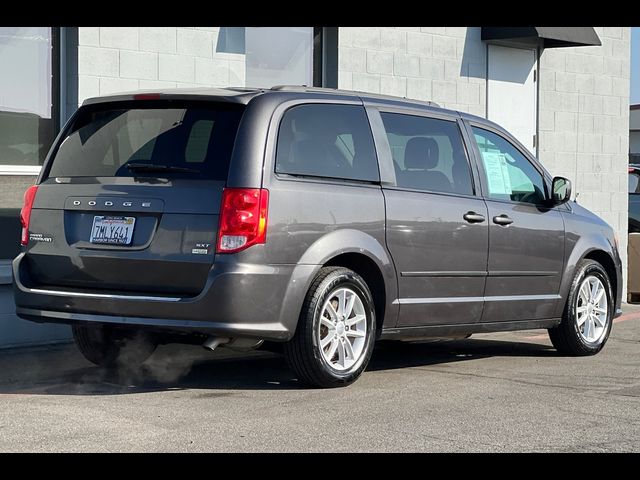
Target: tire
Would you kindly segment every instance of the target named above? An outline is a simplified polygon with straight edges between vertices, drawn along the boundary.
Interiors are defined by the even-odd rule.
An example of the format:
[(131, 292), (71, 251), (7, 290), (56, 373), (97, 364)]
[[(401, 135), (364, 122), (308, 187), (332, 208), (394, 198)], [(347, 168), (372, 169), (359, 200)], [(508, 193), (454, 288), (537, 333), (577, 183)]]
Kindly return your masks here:
[(121, 329), (100, 325), (88, 325), (74, 324), (72, 328), (73, 336), (76, 346), (85, 358), (96, 365), (109, 368), (116, 367), (133, 367), (141, 365), (155, 351), (157, 344), (147, 333), (137, 330)]
[[(585, 259), (578, 263), (560, 325), (548, 330), (549, 336), (553, 345), (560, 354), (572, 356), (584, 356), (595, 355), (604, 347), (610, 334), (615, 306), (610, 279), (601, 264), (593, 260)], [(585, 302), (585, 298), (591, 299), (591, 289), (593, 284), (598, 284), (593, 278), (597, 279), (604, 288), (604, 292), (599, 302), (590, 306), (590, 302)], [(601, 320), (592, 320), (588, 317), (591, 311)], [(593, 307), (600, 309), (605, 305), (606, 315)], [(587, 289), (581, 294), (580, 290), (585, 284)], [(582, 309), (582, 313), (578, 313), (578, 308)], [(582, 321), (582, 325), (578, 324)]]
[[(354, 382), (366, 368), (371, 357), (376, 336), (376, 322), (373, 298), (369, 288), (364, 280), (352, 270), (341, 267), (323, 267), (311, 284), (303, 305), (294, 337), (284, 345), (284, 354), (290, 366), (300, 381), (312, 387), (329, 388), (346, 386)], [(353, 295), (358, 296), (353, 300), (351, 311), (347, 312), (346, 318), (342, 316), (341, 302), (348, 306)], [(333, 320), (330, 311), (329, 302), (336, 316)], [(322, 349), (321, 342), (329, 342)], [(333, 356), (327, 359), (333, 348)], [(333, 329), (328, 327), (329, 322), (333, 324)]]

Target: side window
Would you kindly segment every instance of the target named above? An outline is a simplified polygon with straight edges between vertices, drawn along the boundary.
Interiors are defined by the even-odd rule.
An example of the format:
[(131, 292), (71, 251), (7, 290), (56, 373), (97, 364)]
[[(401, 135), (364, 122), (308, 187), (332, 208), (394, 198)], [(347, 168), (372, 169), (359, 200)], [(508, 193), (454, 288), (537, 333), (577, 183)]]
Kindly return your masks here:
[(472, 195), (473, 191), (470, 169), (457, 122), (411, 115), (390, 113), (381, 113), (393, 157), (397, 186), (421, 190)]
[(630, 194), (636, 194), (640, 193), (640, 176), (639, 174), (634, 172), (630, 172), (628, 178), (628, 187), (629, 185), (628, 192)]
[(276, 173), (371, 181), (379, 181), (379, 174), (372, 134), (364, 108), (360, 106), (332, 104), (306, 104), (293, 107), (285, 113), (279, 128), (276, 155)]
[(490, 198), (536, 204), (542, 203), (546, 197), (543, 176), (524, 155), (519, 152), (512, 144), (502, 137), (484, 129), (473, 127), (474, 136), (482, 157), (483, 168), (489, 191)]

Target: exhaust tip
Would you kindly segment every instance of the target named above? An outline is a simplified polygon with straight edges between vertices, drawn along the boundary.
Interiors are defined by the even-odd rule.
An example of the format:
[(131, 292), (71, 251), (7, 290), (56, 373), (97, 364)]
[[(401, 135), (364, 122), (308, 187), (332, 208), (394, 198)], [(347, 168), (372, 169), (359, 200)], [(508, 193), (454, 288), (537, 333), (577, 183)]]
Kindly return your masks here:
[(221, 337), (209, 336), (202, 345), (204, 348), (213, 351), (219, 346), (223, 344), (227, 343), (231, 340), (230, 339), (225, 337)]

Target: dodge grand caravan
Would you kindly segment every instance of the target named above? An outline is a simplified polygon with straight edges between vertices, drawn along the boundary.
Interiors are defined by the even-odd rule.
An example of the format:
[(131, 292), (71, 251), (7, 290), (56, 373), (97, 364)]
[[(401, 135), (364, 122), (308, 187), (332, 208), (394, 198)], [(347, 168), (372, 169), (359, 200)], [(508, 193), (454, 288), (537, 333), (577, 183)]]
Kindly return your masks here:
[(28, 189), (21, 214), (23, 250), (13, 263), (17, 315), (30, 321), (71, 323), (77, 346), (87, 359), (99, 365), (143, 362), (161, 342), (199, 343), (207, 347), (256, 348), (263, 342), (283, 342), (282, 349), (298, 379), (313, 386), (330, 387), (353, 383), (367, 366), (376, 340), (467, 336), (475, 332), (545, 328), (559, 353), (592, 356), (604, 346), (621, 305), (621, 265), (615, 233), (604, 221), (570, 199), (570, 181), (550, 174), (510, 133), (486, 119), (437, 107), (432, 103), (345, 91), (299, 87), (276, 87), (272, 89), (204, 89), (122, 94), (86, 100), (57, 137), (35, 186)]

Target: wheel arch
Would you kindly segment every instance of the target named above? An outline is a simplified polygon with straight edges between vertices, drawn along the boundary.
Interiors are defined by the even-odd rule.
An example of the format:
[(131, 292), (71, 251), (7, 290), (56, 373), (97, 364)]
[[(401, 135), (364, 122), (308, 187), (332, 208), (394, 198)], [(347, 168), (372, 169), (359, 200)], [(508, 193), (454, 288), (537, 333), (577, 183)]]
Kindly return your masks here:
[(348, 252), (337, 255), (324, 264), (324, 266), (339, 266), (348, 268), (362, 277), (369, 288), (373, 297), (376, 316), (376, 339), (380, 336), (385, 317), (385, 313), (387, 300), (387, 294), (383, 275), (379, 267), (370, 257), (359, 252)]
[(561, 317), (565, 307), (576, 270), (577, 265), (581, 260), (588, 259), (593, 260), (601, 264), (605, 270), (610, 280), (615, 308), (619, 308), (618, 301), (621, 278), (619, 278), (619, 271), (616, 264), (611, 246), (603, 242), (598, 241), (594, 238), (587, 239), (583, 237), (574, 247), (565, 266), (564, 272), (560, 288), (560, 294), (562, 301), (558, 302), (558, 306), (556, 310), (556, 316)]
[(305, 271), (305, 279), (297, 278), (295, 283), (292, 283), (285, 296), (281, 313), (282, 323), (288, 326), (289, 334), (294, 336), (303, 303), (313, 280), (323, 266), (342, 266), (353, 270), (365, 279), (374, 297), (376, 311), (377, 333), (380, 334), (383, 324), (387, 327), (394, 327), (397, 320), (398, 306), (392, 303), (397, 296), (397, 282), (395, 268), (388, 252), (380, 241), (367, 233), (352, 229), (341, 229), (329, 233), (316, 240), (303, 254), (298, 262), (297, 269)]
[(582, 259), (588, 259), (593, 260), (597, 262), (602, 265), (608, 276), (611, 283), (612, 293), (614, 297), (617, 290), (617, 283), (618, 281), (616, 271), (615, 263), (611, 255), (602, 250), (594, 249), (584, 255)]

